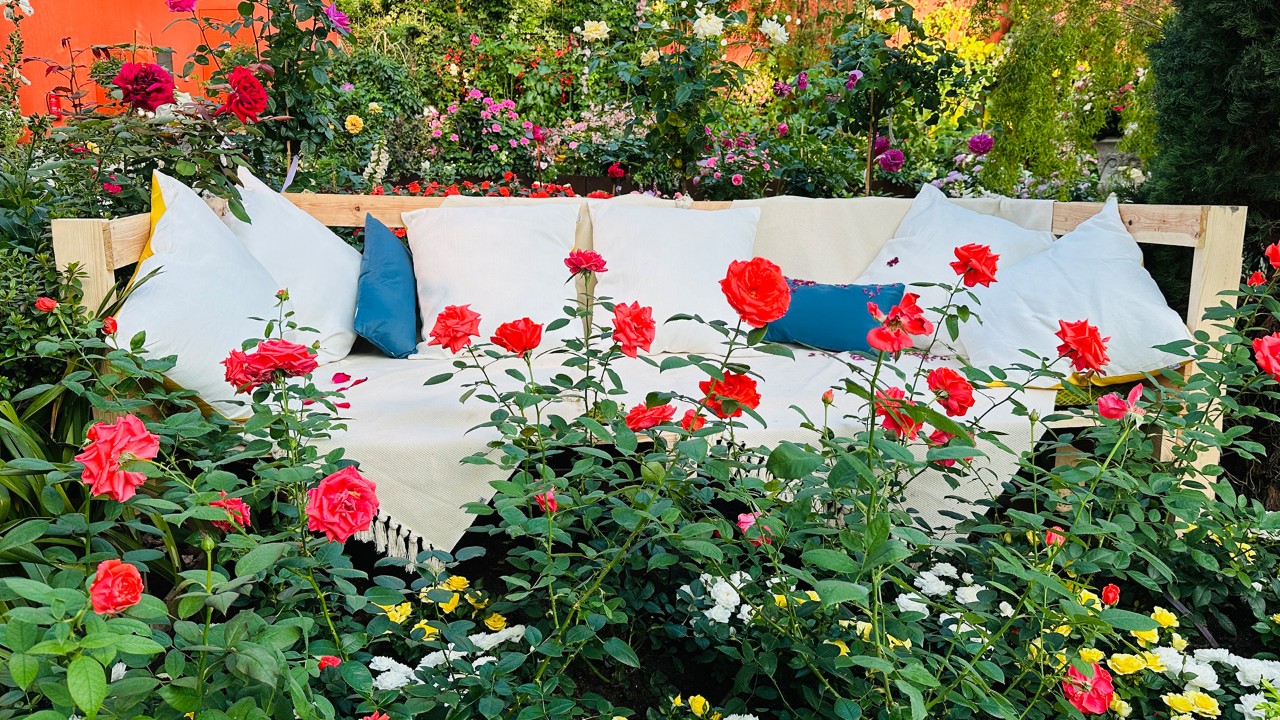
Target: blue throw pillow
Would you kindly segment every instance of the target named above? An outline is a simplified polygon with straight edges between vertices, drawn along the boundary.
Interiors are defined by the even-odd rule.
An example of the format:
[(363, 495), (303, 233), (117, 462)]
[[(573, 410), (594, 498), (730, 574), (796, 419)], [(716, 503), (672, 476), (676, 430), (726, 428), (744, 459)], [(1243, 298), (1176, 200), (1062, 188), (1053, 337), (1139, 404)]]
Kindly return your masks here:
[(416, 287), (410, 254), (405, 244), (380, 221), (369, 214), (366, 218), (364, 250), (359, 280), (354, 327), (356, 334), (370, 342), (389, 357), (404, 358), (415, 352), (417, 344), (417, 306)]
[(868, 332), (880, 324), (868, 313), (867, 302), (874, 302), (885, 312), (901, 301), (905, 288), (903, 284), (876, 285), (831, 285), (788, 279), (792, 292), (791, 304), (785, 316), (769, 325), (765, 337), (765, 341), (797, 344), (834, 352), (872, 351), (866, 339)]

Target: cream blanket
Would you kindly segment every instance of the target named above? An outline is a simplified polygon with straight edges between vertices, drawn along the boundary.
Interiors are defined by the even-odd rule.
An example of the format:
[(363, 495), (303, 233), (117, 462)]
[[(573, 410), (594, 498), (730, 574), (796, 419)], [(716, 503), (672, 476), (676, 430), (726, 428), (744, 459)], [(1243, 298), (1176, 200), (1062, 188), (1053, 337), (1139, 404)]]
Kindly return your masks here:
[[(479, 379), (473, 370), (440, 385), (424, 386), (426, 379), (452, 369), (450, 361), (396, 360), (374, 355), (354, 355), (321, 369), (324, 377), (340, 372), (368, 380), (348, 391), (347, 429), (320, 443), (323, 452), (341, 446), (377, 486), (381, 509), (375, 528), (364, 536), (390, 555), (406, 557), (428, 547), (453, 549), (475, 519), (460, 508), (468, 502), (486, 502), (494, 493), (489, 483), (506, 479), (508, 473), (495, 465), (461, 462), (465, 457), (490, 451), (489, 444), (499, 437), (491, 428), (471, 429), (487, 421), (496, 407), (475, 399), (459, 403), (465, 384)], [(746, 417), (747, 428), (737, 430), (735, 440), (750, 446), (813, 441), (813, 434), (801, 428), (794, 404), (819, 423), (822, 416), (821, 393), (852, 374), (843, 362), (828, 356), (799, 351), (795, 360), (764, 355), (743, 359), (762, 376), (760, 413), (765, 427)], [(940, 514), (945, 510), (968, 514), (976, 500), (989, 497), (1017, 471), (1017, 457), (982, 442), (978, 448), (989, 456), (978, 461), (975, 472), (954, 492), (939, 473), (926, 473), (907, 488), (906, 502), (933, 526), (945, 528), (954, 523)], [(628, 390), (627, 404), (639, 402), (650, 391), (677, 391), (694, 397), (703, 374), (694, 367), (662, 373), (640, 360), (627, 360), (615, 366)], [(982, 425), (1004, 435), (1004, 443), (1018, 453), (1029, 450), (1036, 439), (1026, 419), (1015, 416), (1007, 403), (987, 413)], [(861, 427), (865, 404), (839, 392), (829, 420), (836, 434), (851, 435)], [(1026, 391), (1017, 399), (1044, 416), (1053, 409), (1054, 391)], [(1011, 392), (1006, 389), (981, 390), (975, 413), (982, 413)], [(515, 389), (517, 382), (499, 370), (489, 373), (503, 389)], [(554, 363), (535, 367), (535, 375), (545, 381), (559, 366)], [(911, 373), (919, 362), (918, 358), (903, 358), (903, 371)], [(555, 412), (570, 417), (576, 416), (582, 408), (563, 406)], [(943, 363), (930, 360), (926, 368)]]

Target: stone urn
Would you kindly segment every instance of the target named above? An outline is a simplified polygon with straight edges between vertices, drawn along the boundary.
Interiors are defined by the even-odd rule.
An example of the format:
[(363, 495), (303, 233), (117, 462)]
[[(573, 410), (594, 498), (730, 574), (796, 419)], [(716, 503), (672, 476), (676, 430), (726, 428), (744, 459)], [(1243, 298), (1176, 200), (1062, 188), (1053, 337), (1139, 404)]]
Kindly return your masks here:
[(1141, 168), (1142, 162), (1137, 155), (1119, 150), (1118, 145), (1121, 140), (1118, 136), (1098, 138), (1093, 144), (1097, 155), (1097, 165), (1099, 176), (1099, 187), (1105, 187), (1114, 183), (1117, 171), (1124, 168)]

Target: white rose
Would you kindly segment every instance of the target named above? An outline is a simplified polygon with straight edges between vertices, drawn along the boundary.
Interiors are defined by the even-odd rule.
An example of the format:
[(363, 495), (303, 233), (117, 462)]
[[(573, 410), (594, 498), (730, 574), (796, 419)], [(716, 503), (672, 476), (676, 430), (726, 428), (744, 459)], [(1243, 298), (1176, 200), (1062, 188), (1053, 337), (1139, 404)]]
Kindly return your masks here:
[(605, 21), (589, 20), (585, 22), (581, 31), (581, 35), (585, 41), (590, 42), (606, 40), (609, 36), (610, 30)]
[(640, 57), (639, 62), (642, 67), (646, 67), (654, 64), (658, 62), (660, 58), (660, 52), (656, 49), (651, 48), (643, 52)]
[(790, 36), (784, 25), (771, 18), (762, 21), (759, 28), (760, 32), (768, 39), (771, 45), (778, 46), (786, 45), (789, 42)]
[(696, 37), (702, 40), (720, 36), (723, 32), (724, 28), (724, 20), (712, 14), (710, 14), (700, 8), (697, 12), (697, 18), (693, 24), (693, 31)]

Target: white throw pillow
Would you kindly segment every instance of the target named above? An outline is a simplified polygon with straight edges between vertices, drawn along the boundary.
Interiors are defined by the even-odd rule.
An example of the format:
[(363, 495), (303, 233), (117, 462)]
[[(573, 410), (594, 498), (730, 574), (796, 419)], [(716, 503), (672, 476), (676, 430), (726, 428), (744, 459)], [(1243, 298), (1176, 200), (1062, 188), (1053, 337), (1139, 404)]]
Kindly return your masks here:
[[(917, 293), (921, 308), (940, 308), (947, 302), (948, 292), (941, 287), (909, 287), (914, 283), (924, 282), (958, 286), (960, 279), (950, 264), (956, 260), (955, 248), (974, 243), (989, 246), (998, 257), (997, 285), (1009, 270), (1024, 260), (1049, 248), (1055, 239), (1051, 232), (1029, 230), (1007, 220), (961, 207), (949, 201), (943, 193), (932, 185), (924, 184), (892, 239), (882, 248), (865, 272), (856, 280), (854, 284), (883, 284), (902, 283), (908, 285), (907, 291)], [(946, 330), (941, 328), (937, 333), (941, 347), (934, 347), (931, 351), (949, 354), (964, 354), (959, 348), (950, 343)], [(930, 350), (930, 337), (914, 337), (916, 348)], [(926, 310), (926, 316), (937, 325), (941, 317), (939, 313)], [(974, 292), (980, 297), (984, 289), (980, 285)], [(961, 296), (960, 302), (967, 305), (967, 299)]]
[[(650, 353), (714, 353), (723, 351), (724, 337), (711, 328), (690, 320), (667, 323), (668, 318), (678, 314), (697, 315), (707, 321), (722, 320), (733, 326), (739, 318), (725, 298), (719, 283), (725, 277), (731, 261), (751, 259), (760, 212), (759, 207), (711, 211), (653, 207), (605, 202), (589, 204), (593, 227), (593, 247), (608, 263), (608, 271), (598, 276), (595, 294), (618, 303), (636, 302), (651, 307), (657, 327)], [(597, 318), (597, 324), (608, 325), (608, 318)]]
[[(1021, 352), (1024, 348), (1050, 360), (1057, 357), (1059, 321), (1089, 320), (1109, 341), (1106, 348), (1110, 359), (1100, 382), (1117, 382), (1181, 363), (1183, 359), (1153, 348), (1191, 337), (1183, 319), (1167, 305), (1156, 283), (1142, 266), (1142, 253), (1120, 217), (1114, 197), (1097, 214), (1055, 242), (1051, 248), (1006, 271), (982, 296), (981, 324), (972, 321), (961, 325), (961, 337), (974, 366), (984, 369), (991, 366), (1005, 367), (1015, 363), (1032, 365), (1036, 362)], [(1071, 372), (1065, 361), (1059, 361), (1057, 368)]]
[(194, 191), (175, 179), (157, 172), (153, 177), (151, 220), (153, 231), (134, 278), (142, 278), (159, 269), (158, 273), (133, 289), (118, 314), (118, 342), (125, 347), (138, 332), (146, 332), (145, 350), (155, 358), (177, 355), (177, 364), (166, 374), (169, 380), (181, 387), (196, 392), (213, 410), (229, 418), (243, 418), (247, 413), (242, 405), (230, 403), (236, 392), (225, 380), (225, 368), (220, 364), (233, 349), (240, 349), (245, 340), (264, 336), (265, 320), (277, 317), (275, 294), (279, 288), (275, 279), (232, 234), (215, 213)]
[(248, 170), (241, 168), (238, 173), (242, 184), (241, 200), (252, 223), (245, 223), (228, 212), (222, 220), (275, 279), (280, 289), (287, 289), (296, 314), (293, 319), (300, 327), (313, 328), (316, 332), (298, 333), (298, 341), (309, 345), (319, 340), (317, 361), (322, 364), (339, 360), (349, 353), (355, 339), (354, 316), (361, 261), (360, 253), (307, 213), (254, 177)]
[[(439, 313), (449, 305), (467, 305), (481, 316), (480, 339), (486, 343), (500, 324), (526, 317), (544, 326), (566, 316), (562, 308), (575, 302), (575, 289), (564, 261), (573, 248), (580, 207), (573, 204), (552, 204), (499, 207), (445, 207), (407, 212), (402, 215), (408, 234), (423, 325), (417, 358), (452, 358), (448, 350), (438, 345), (428, 345), (430, 332)], [(541, 349), (558, 346), (565, 337), (579, 335), (580, 327), (572, 323), (556, 331), (544, 333)]]

